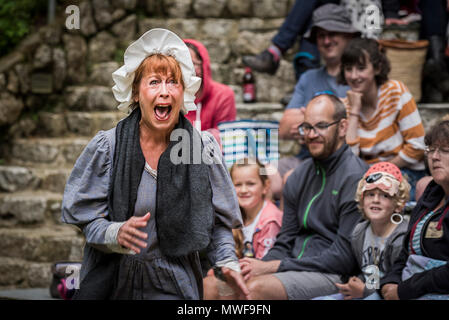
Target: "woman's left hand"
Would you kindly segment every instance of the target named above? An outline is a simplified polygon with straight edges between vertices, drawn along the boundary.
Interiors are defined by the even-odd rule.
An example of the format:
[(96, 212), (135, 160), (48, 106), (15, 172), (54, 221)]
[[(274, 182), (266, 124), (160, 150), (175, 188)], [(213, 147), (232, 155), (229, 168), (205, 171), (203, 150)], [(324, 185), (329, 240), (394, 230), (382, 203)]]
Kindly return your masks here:
[(228, 268), (224, 267), (222, 267), (222, 273), (226, 280), (226, 282), (234, 291), (239, 300), (250, 300), (250, 293), (240, 273)]
[(344, 296), (344, 300), (348, 300), (356, 298), (362, 298), (364, 290), (365, 284), (363, 281), (356, 277), (351, 277), (347, 283), (346, 284), (342, 284), (336, 283), (336, 285), (340, 290), (340, 294), (341, 292)]

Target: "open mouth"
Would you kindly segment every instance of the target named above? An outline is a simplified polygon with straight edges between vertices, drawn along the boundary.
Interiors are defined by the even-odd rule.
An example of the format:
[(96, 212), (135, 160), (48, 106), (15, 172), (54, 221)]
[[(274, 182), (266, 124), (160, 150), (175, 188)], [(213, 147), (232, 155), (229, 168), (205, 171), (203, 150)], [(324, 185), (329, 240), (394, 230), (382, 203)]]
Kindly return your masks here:
[(161, 121), (165, 121), (169, 119), (172, 108), (172, 106), (170, 105), (156, 105), (154, 109), (155, 116), (157, 120)]

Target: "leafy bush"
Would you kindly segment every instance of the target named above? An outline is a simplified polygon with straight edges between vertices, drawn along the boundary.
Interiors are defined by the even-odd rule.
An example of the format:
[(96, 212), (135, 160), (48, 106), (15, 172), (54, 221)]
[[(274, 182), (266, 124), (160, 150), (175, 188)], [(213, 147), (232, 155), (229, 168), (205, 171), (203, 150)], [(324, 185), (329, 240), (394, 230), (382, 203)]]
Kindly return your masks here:
[(14, 49), (15, 45), (21, 41), (31, 30), (33, 24), (38, 16), (45, 17), (47, 8), (48, 0), (0, 0), (0, 57), (5, 55)]

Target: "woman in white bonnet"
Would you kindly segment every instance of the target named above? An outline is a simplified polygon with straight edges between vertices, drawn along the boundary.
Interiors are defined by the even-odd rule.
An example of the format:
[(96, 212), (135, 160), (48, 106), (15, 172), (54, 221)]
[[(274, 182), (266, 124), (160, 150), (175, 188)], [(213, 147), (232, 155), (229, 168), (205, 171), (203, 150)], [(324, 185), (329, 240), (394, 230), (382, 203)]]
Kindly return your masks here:
[(199, 299), (203, 298), (202, 275), (198, 251), (206, 251), (209, 259), (217, 272), (241, 298), (249, 298), (249, 293), (241, 276), (231, 229), (241, 226), (241, 218), (235, 191), (215, 139), (210, 134), (197, 132), (183, 114), (196, 108), (193, 102), (201, 81), (196, 75), (188, 48), (180, 38), (168, 30), (154, 29), (147, 32), (129, 46), (125, 53), (123, 66), (113, 73), (114, 82), (113, 93), (120, 103), (119, 109), (130, 114), (113, 129), (99, 132), (89, 143), (76, 162), (65, 189), (62, 207), (62, 221), (81, 227), (86, 239), (79, 288), (75, 294), (74, 299)]

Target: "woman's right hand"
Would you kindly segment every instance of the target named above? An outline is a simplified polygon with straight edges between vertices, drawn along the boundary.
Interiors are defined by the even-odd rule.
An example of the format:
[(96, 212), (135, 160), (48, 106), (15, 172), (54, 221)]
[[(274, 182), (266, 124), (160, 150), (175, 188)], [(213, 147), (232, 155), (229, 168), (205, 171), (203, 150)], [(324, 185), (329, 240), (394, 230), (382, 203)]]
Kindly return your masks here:
[(118, 244), (137, 253), (140, 253), (140, 248), (144, 248), (148, 245), (145, 241), (139, 240), (141, 239), (145, 240), (148, 236), (148, 234), (139, 230), (138, 229), (146, 226), (151, 215), (149, 211), (147, 214), (141, 217), (136, 217), (134, 216), (127, 220), (120, 228), (117, 235), (117, 240)]
[(363, 94), (359, 92), (355, 92), (351, 90), (348, 90), (347, 92), (347, 96), (350, 107), (351, 114), (352, 113), (359, 114), (361, 110), (362, 106), (362, 100)]

